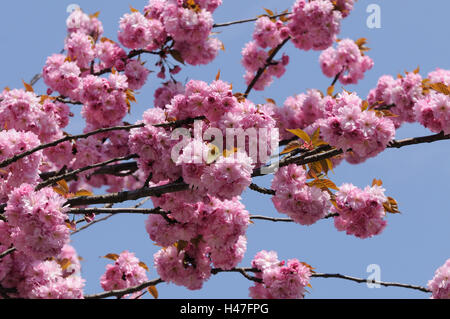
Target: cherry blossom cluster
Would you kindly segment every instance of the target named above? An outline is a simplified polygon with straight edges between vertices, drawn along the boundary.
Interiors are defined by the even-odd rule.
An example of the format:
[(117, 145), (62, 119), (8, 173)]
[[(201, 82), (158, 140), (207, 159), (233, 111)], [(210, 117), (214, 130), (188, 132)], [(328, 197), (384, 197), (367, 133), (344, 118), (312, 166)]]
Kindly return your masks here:
[(421, 99), (417, 101), (414, 107), (416, 117), (417, 121), (427, 128), (436, 133), (444, 132), (444, 134), (450, 134), (450, 96), (435, 92), (431, 92), (431, 93), (425, 96)]
[(40, 299), (79, 299), (83, 298), (84, 279), (80, 278), (80, 267), (79, 258), (73, 247), (69, 245), (65, 245), (58, 256), (45, 260), (38, 260), (34, 259), (25, 253), (18, 251), (3, 258), (0, 263), (0, 282), (3, 288), (16, 290), (8, 295), (13, 298)]
[(101, 277), (100, 281), (102, 288), (106, 291), (119, 290), (137, 286), (148, 280), (144, 266), (139, 259), (135, 257), (134, 253), (130, 253), (129, 251), (124, 251), (118, 256), (113, 265), (109, 263), (106, 267), (106, 272)]
[(373, 60), (369, 57), (361, 52), (357, 44), (352, 39), (346, 39), (339, 41), (337, 48), (335, 50), (332, 46), (321, 53), (319, 60), (322, 71), (327, 77), (334, 78), (339, 74), (339, 81), (343, 84), (355, 84), (364, 78), (364, 73), (371, 69), (373, 66)]
[(279, 212), (287, 214), (290, 217), (297, 223), (304, 225), (311, 225), (325, 217), (331, 208), (330, 195), (325, 191), (323, 191), (315, 186), (311, 187), (306, 184), (306, 171), (300, 166), (291, 163), (291, 165), (283, 167), (276, 173), (272, 182), (272, 188), (277, 194), (271, 198), (275, 207)]
[[(293, 96), (287, 98), (282, 107), (276, 107), (275, 105), (271, 105), (275, 114), (273, 114), (277, 122), (277, 126), (280, 131), (280, 139), (282, 140), (292, 138), (293, 134), (287, 131), (287, 129), (295, 129), (310, 130), (314, 131), (312, 126), (320, 119), (326, 118), (331, 115), (332, 109), (334, 108), (335, 102), (333, 98), (329, 96), (324, 97), (322, 93), (317, 90), (308, 90), (307, 93), (303, 93)], [(311, 130), (307, 128), (311, 126)]]
[[(138, 163), (140, 169), (156, 183), (167, 179), (174, 181), (182, 177), (185, 182), (200, 192), (207, 193), (223, 199), (230, 199), (241, 194), (245, 188), (250, 185), (253, 168), (265, 163), (272, 150), (271, 146), (278, 137), (271, 134), (270, 129), (274, 128), (276, 123), (272, 116), (274, 111), (265, 106), (259, 107), (247, 100), (241, 102), (233, 95), (231, 87), (228, 83), (218, 80), (209, 85), (205, 82), (192, 80), (188, 82), (183, 93), (175, 95), (166, 106), (147, 110), (144, 114), (144, 127), (132, 130), (130, 134), (129, 145), (131, 151), (139, 155)], [(251, 155), (249, 150), (261, 147), (254, 142), (246, 140), (244, 145), (240, 145), (232, 139), (226, 138), (230, 128), (242, 132), (248, 129), (254, 129), (256, 140), (262, 140), (262, 147), (266, 147), (267, 157)], [(173, 128), (154, 126), (174, 119), (181, 120), (198, 117), (205, 117), (206, 121), (196, 121), (193, 128), (185, 128), (185, 135), (172, 138)], [(215, 146), (212, 140), (201, 132), (207, 132), (210, 127), (219, 131), (224, 139), (219, 141), (222, 147)], [(171, 88), (167, 88), (166, 94), (172, 95)], [(230, 150), (229, 155), (223, 150)], [(265, 129), (262, 133), (257, 129)], [(237, 151), (231, 151), (237, 147)]]
[(151, 51), (162, 47), (169, 39), (173, 41), (173, 49), (180, 54), (183, 60), (192, 65), (205, 64), (209, 63), (217, 56), (218, 52), (222, 47), (222, 43), (216, 38), (210, 37), (213, 24), (212, 12), (221, 4), (221, 1), (191, 1), (187, 0), (183, 1), (170, 0), (166, 1), (156, 0), (150, 0), (143, 13), (135, 10), (130, 14), (125, 14), (120, 21), (119, 41), (126, 47), (132, 49), (143, 49)]
[(10, 227), (11, 241), (18, 250), (37, 259), (43, 259), (55, 256), (59, 254), (62, 248), (69, 240), (69, 229), (65, 224), (67, 208), (62, 208), (65, 201), (63, 197), (54, 192), (51, 188), (45, 188), (35, 193), (33, 185), (23, 184), (10, 194), (5, 213)]
[(422, 90), (422, 77), (418, 74), (412, 72), (403, 77), (396, 79), (388, 75), (382, 76), (379, 80), (376, 88), (371, 90), (367, 99), (370, 105), (389, 106), (390, 111), (396, 115), (392, 119), (397, 129), (405, 122), (411, 123), (416, 121), (416, 118), (414, 108), (416, 102), (423, 97)]
[[(343, 17), (341, 10), (343, 10), (345, 17), (352, 8), (352, 3), (349, 1), (341, 1), (336, 7), (331, 0), (315, 0), (311, 1), (301, 0), (297, 0), (292, 9), (288, 26), (292, 40), (295, 46), (302, 50), (324, 50), (331, 46), (336, 39), (336, 35), (340, 32), (340, 24)], [(342, 2), (347, 2), (343, 7)]]
[(344, 92), (337, 97), (335, 106), (332, 115), (324, 119), (319, 120), (320, 131), (324, 140), (334, 147), (346, 151), (351, 149), (351, 152), (346, 152), (346, 160), (353, 164), (364, 162), (368, 158), (374, 157), (385, 149), (388, 144), (395, 136), (395, 126), (390, 118), (377, 116), (375, 112), (368, 110), (362, 111), (361, 107), (362, 101), (356, 94)]
[(432, 299), (450, 299), (450, 258), (441, 267), (436, 270), (435, 275), (432, 280), (428, 281), (428, 289), (430, 289), (432, 293)]
[(165, 211), (169, 212), (165, 218), (159, 215), (151, 215), (146, 222), (146, 228), (151, 239), (165, 248), (155, 254), (155, 263), (158, 273), (163, 280), (185, 286), (190, 289), (200, 289), (211, 273), (212, 266), (223, 269), (233, 269), (242, 259), (246, 250), (246, 240), (245, 233), (249, 223), (249, 215), (239, 197), (235, 197), (231, 200), (221, 200), (216, 197), (208, 196), (201, 196), (191, 190), (174, 194), (165, 194), (158, 198), (152, 198), (154, 205), (160, 207)]
[(303, 299), (312, 273), (311, 268), (295, 259), (288, 260), (287, 262), (278, 260), (277, 252), (272, 251), (268, 252), (263, 250), (256, 255), (252, 262), (252, 267), (258, 270), (255, 277), (263, 281), (260, 283), (255, 283), (255, 285), (249, 288), (250, 296), (255, 299)]
[(376, 185), (372, 187), (368, 186), (363, 190), (351, 184), (343, 184), (335, 195), (337, 205), (332, 207), (332, 211), (339, 215), (334, 219), (335, 227), (340, 231), (344, 231), (349, 235), (353, 235), (359, 238), (369, 238), (379, 234), (383, 231), (387, 224), (385, 219), (386, 213), (383, 205), (387, 200), (382, 187)]
[(260, 69), (266, 69), (253, 86), (255, 90), (263, 90), (272, 83), (274, 77), (281, 78), (285, 72), (289, 61), (289, 56), (283, 54), (282, 58), (278, 61), (272, 60), (270, 64), (266, 65), (272, 50), (273, 50), (289, 37), (289, 30), (282, 20), (276, 20), (264, 16), (257, 19), (253, 36), (253, 41), (248, 42), (242, 50), (242, 63), (246, 70), (244, 78), (248, 86), (251, 83)]
[[(0, 201), (4, 203), (8, 198), (9, 194), (17, 187), (20, 187), (22, 184), (27, 183), (33, 184), (37, 182), (39, 178), (39, 168), (42, 157), (42, 152), (36, 152), (27, 157), (15, 162), (8, 166), (0, 170), (1, 181), (0, 182)], [(12, 128), (11, 130), (1, 131), (0, 134), (0, 160), (2, 161), (10, 158), (17, 154), (21, 153), (34, 148), (40, 145), (40, 141), (36, 135), (30, 132), (18, 132)]]
[[(36, 147), (38, 144), (50, 142), (63, 137), (64, 134), (62, 129), (68, 125), (70, 116), (73, 116), (69, 108), (66, 104), (47, 98), (39, 98), (35, 93), (22, 90), (15, 89), (2, 92), (0, 99), (0, 125), (7, 130), (12, 130), (19, 134), (23, 132), (28, 132), (28, 137), (24, 137), (23, 143), (30, 141), (30, 134), (36, 135), (36, 141), (31, 148)], [(54, 147), (44, 150), (45, 161), (43, 161), (41, 169), (45, 170), (50, 169), (60, 169), (69, 159), (71, 155), (70, 150), (66, 144)], [(29, 149), (22, 144), (19, 148), (10, 151), (10, 153), (4, 155), (11, 155), (23, 152)], [(11, 132), (11, 137), (15, 134)], [(21, 138), (16, 137), (18, 141)]]

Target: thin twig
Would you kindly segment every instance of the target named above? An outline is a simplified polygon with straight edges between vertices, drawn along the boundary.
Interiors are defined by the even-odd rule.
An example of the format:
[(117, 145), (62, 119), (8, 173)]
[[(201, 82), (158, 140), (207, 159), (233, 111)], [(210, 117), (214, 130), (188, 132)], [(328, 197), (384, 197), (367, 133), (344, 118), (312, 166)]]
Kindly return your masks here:
[(263, 194), (270, 195), (275, 195), (275, 191), (261, 187), (253, 183), (249, 186), (250, 189)]
[(110, 160), (95, 164), (91, 165), (63, 174), (53, 177), (39, 184), (36, 188), (37, 191), (48, 186), (53, 184), (61, 180), (63, 180), (71, 178), (79, 174), (79, 173), (104, 166), (115, 162), (127, 160), (138, 157), (136, 154), (132, 154), (127, 156), (111, 159)]
[(0, 259), (1, 259), (14, 252), (15, 250), (16, 252), (16, 248), (14, 247), (12, 247), (0, 254)]
[(354, 277), (338, 274), (331, 274), (315, 273), (310, 277), (317, 278), (336, 278), (348, 280), (353, 281), (359, 283), (367, 283), (384, 286), (387, 287), (398, 287), (410, 289), (417, 290), (428, 293), (430, 292), (430, 290), (424, 287), (420, 286), (391, 282), (387, 282), (377, 281), (366, 279)]
[[(72, 235), (76, 234), (90, 227), (95, 224), (100, 222), (105, 221), (114, 216), (116, 216), (116, 214), (112, 214), (108, 215), (99, 219), (96, 219), (80, 228), (70, 234)], [(147, 197), (134, 206), (134, 208), (138, 208), (142, 206), (148, 201), (150, 200), (150, 197)], [(103, 208), (112, 208), (113, 204), (108, 204)]]
[(257, 73), (256, 74), (253, 79), (248, 86), (243, 96), (247, 98), (250, 93), (255, 85), (259, 79), (270, 65), (272, 64), (272, 60), (281, 49), (290, 39), (290, 37), (284, 39), (282, 43), (281, 43), (275, 48), (267, 59), (265, 64), (264, 67), (258, 69)]
[(116, 203), (140, 199), (139, 198), (151, 196), (158, 197), (164, 194), (169, 193), (183, 191), (189, 189), (189, 185), (183, 182), (176, 182), (170, 184), (148, 188), (144, 188), (132, 191), (125, 191), (117, 193), (95, 196), (89, 196), (75, 197), (70, 199), (69, 198), (65, 205), (76, 206), (97, 204)]
[[(238, 24), (253, 22), (259, 19), (259, 16), (258, 18), (254, 18), (241, 20), (228, 22), (226, 23), (214, 24), (213, 27), (214, 28), (224, 27), (233, 25)], [(268, 16), (267, 17), (271, 19), (272, 19), (284, 16), (291, 14), (290, 12), (286, 12), (284, 13), (276, 15)]]
[[(42, 144), (37, 147), (20, 154), (15, 155), (11, 158), (7, 159), (0, 163), (0, 168), (6, 167), (12, 163), (32, 154), (39, 151), (52, 147), (56, 146), (64, 142), (74, 140), (80, 139), (87, 138), (91, 136), (114, 131), (126, 130), (128, 131), (132, 129), (145, 127), (144, 122), (139, 124), (113, 127), (100, 129), (83, 134), (77, 135), (70, 135), (65, 137), (46, 144)], [(198, 117), (196, 118), (192, 118), (176, 121), (158, 124), (152, 126), (163, 128), (174, 127), (190, 124), (197, 120), (201, 120), (205, 117)]]
[[(387, 287), (397, 287), (416, 290), (428, 293), (431, 291), (426, 288), (421, 286), (391, 282), (374, 281), (366, 279), (353, 277), (339, 274), (334, 274), (314, 273), (310, 276), (313, 278), (337, 278), (352, 281), (359, 283), (368, 283), (381, 285)], [(91, 295), (84, 296), (85, 299), (99, 299), (111, 297), (122, 297), (129, 294), (141, 291), (146, 288), (157, 285), (164, 282), (162, 279), (156, 279), (155, 280), (149, 281), (137, 286), (121, 290), (112, 291)], [(252, 272), (256, 273), (260, 270), (252, 268), (235, 268), (230, 270), (214, 269), (211, 270), (211, 274), (215, 275), (220, 273), (229, 272), (234, 272), (242, 274), (247, 279), (258, 283), (262, 283), (261, 279), (249, 275), (248, 272)]]
[(164, 282), (163, 280), (159, 279), (155, 279), (155, 280), (144, 282), (144, 283), (137, 286), (125, 289), (105, 292), (91, 295), (86, 295), (85, 294), (84, 299), (100, 299), (112, 297), (122, 297), (128, 294), (139, 292), (151, 286), (155, 286), (159, 284)]
[(68, 211), (68, 214), (78, 215), (97, 214), (109, 214), (113, 215), (122, 214), (126, 214), (155, 215), (161, 215), (162, 213), (161, 208), (156, 208), (151, 209), (133, 208), (73, 208)]

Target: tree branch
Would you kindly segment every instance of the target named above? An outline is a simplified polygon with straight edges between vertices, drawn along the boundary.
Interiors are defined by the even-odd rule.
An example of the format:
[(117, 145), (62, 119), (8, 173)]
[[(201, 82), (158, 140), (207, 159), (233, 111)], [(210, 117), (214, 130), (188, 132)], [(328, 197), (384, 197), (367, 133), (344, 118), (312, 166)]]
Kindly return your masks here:
[(167, 214), (163, 212), (162, 213), (161, 208), (157, 207), (152, 209), (130, 208), (75, 208), (68, 210), (68, 214), (80, 215), (93, 214), (109, 214), (113, 215), (122, 214), (129, 214), (156, 215)]
[[(366, 279), (353, 277), (339, 274), (312, 273), (311, 278), (337, 278), (352, 281), (359, 283), (369, 283), (381, 285), (387, 287), (397, 287), (417, 290), (428, 293), (431, 292), (427, 288), (413, 285), (390, 282), (373, 281)], [(149, 281), (137, 286), (121, 290), (112, 291), (91, 295), (84, 296), (85, 299), (99, 299), (111, 297), (122, 297), (129, 294), (141, 291), (146, 288), (157, 285), (164, 282), (162, 279), (156, 279), (155, 280)], [(262, 283), (261, 279), (249, 275), (248, 272), (252, 272), (254, 273), (261, 272), (257, 269), (251, 268), (236, 268), (228, 270), (216, 269), (211, 269), (211, 274), (215, 275), (226, 272), (234, 272), (242, 274), (247, 279), (254, 282)]]
[(159, 279), (155, 279), (155, 280), (144, 282), (143, 284), (133, 287), (125, 289), (105, 292), (91, 295), (86, 295), (85, 294), (84, 299), (101, 299), (111, 297), (118, 297), (120, 298), (128, 294), (129, 294), (141, 291), (151, 286), (155, 286), (159, 284), (164, 282), (163, 280)]
[[(88, 228), (97, 223), (99, 223), (103, 221), (105, 221), (114, 216), (116, 216), (116, 214), (112, 214), (108, 215), (99, 219), (96, 219), (80, 228), (70, 234), (72, 235), (76, 234)], [(149, 200), (150, 200), (150, 197), (147, 197), (140, 202), (134, 206), (134, 208), (138, 208), (142, 206)], [(104, 207), (107, 208), (112, 208), (112, 204), (108, 204)]]
[(140, 199), (138, 198), (153, 196), (158, 197), (166, 193), (169, 193), (183, 191), (189, 189), (189, 185), (183, 182), (176, 182), (170, 184), (149, 188), (143, 188), (138, 190), (115, 193), (97, 196), (91, 196), (75, 197), (68, 200), (65, 205), (76, 206), (97, 204), (116, 203)]
[(281, 49), (290, 39), (290, 37), (288, 37), (274, 49), (266, 61), (266, 62), (263, 68), (259, 68), (256, 74), (251, 82), (247, 88), (243, 96), (247, 98), (254, 86), (265, 71), (271, 64), (273, 59), (275, 56)]
[[(141, 128), (145, 126), (144, 122), (139, 124), (113, 127), (100, 129), (83, 134), (77, 135), (70, 135), (65, 137), (46, 144), (42, 144), (37, 147), (20, 154), (15, 155), (11, 158), (7, 159), (0, 163), (0, 168), (6, 167), (14, 162), (19, 160), (36, 152), (52, 147), (56, 146), (64, 142), (74, 140), (80, 139), (87, 138), (91, 136), (114, 131), (126, 130), (128, 131), (135, 128)], [(202, 120), (206, 117), (198, 117), (196, 118), (192, 118), (176, 121), (158, 124), (153, 125), (153, 126), (162, 128), (177, 127), (184, 125), (190, 124), (197, 120)]]
[(431, 291), (426, 288), (421, 286), (417, 286), (408, 284), (397, 283), (393, 282), (386, 282), (376, 281), (360, 278), (353, 277), (339, 274), (331, 274), (315, 273), (310, 277), (317, 278), (336, 278), (348, 280), (353, 281), (359, 283), (368, 283), (375, 284), (387, 287), (398, 287), (410, 289), (417, 290), (428, 293)]
[(77, 175), (82, 172), (101, 167), (112, 163), (120, 161), (127, 160), (138, 157), (136, 154), (132, 154), (127, 156), (111, 159), (107, 161), (87, 166), (64, 174), (58, 175), (47, 180), (41, 183), (36, 187), (36, 191), (46, 187), (64, 179), (64, 180), (69, 179), (76, 176)]
[(8, 255), (16, 251), (16, 248), (14, 247), (12, 247), (0, 254), (0, 259), (2, 259)]
[[(237, 24), (247, 23), (249, 22), (253, 22), (259, 19), (259, 16), (258, 18), (254, 18), (241, 20), (234, 21), (225, 23), (215, 24), (214, 23), (213, 28), (216, 28), (229, 26)], [(270, 16), (266, 16), (271, 19), (272, 19), (284, 16), (291, 14), (290, 12), (286, 12), (281, 14)]]

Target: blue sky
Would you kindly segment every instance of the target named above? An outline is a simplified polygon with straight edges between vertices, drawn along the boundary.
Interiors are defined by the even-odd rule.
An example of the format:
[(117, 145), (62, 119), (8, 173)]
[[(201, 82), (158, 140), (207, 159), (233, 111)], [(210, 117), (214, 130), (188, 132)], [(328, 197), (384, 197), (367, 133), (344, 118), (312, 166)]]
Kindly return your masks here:
[[(248, 266), (254, 255), (262, 249), (278, 251), (280, 259), (297, 258), (314, 266), (318, 272), (339, 273), (360, 277), (367, 277), (366, 267), (373, 263), (381, 266), (381, 280), (424, 285), (433, 277), (435, 269), (442, 265), (450, 255), (448, 248), (450, 216), (447, 194), (450, 168), (447, 162), (450, 154), (449, 141), (386, 151), (361, 165), (341, 164), (330, 177), (338, 186), (347, 181), (363, 188), (375, 178), (382, 179), (387, 193), (398, 201), (402, 215), (388, 215), (388, 226), (381, 235), (371, 239), (362, 240), (337, 231), (331, 220), (323, 221), (309, 227), (292, 224), (280, 224), (258, 221), (248, 229), (248, 248), (242, 266)], [(423, 77), (438, 67), (450, 69), (450, 47), (445, 35), (449, 27), (450, 1), (434, 0), (431, 5), (420, 0), (375, 1), (359, 0), (350, 16), (344, 20), (339, 37), (357, 39), (365, 36), (371, 49), (368, 54), (375, 60), (375, 66), (358, 85), (345, 86), (347, 90), (356, 91), (362, 98), (375, 86), (379, 77), (384, 74), (394, 75), (420, 67)], [(66, 32), (65, 25), (67, 5), (75, 3), (91, 14), (99, 10), (107, 38), (116, 39), (119, 18), (129, 10), (129, 5), (141, 10), (147, 1), (142, 0), (116, 1), (59, 0), (29, 1), (3, 1), (0, 22), (0, 42), (3, 48), (0, 61), (0, 87), (22, 87), (21, 80), (29, 81), (35, 73), (39, 72), (48, 56), (61, 50)], [(119, 253), (127, 249), (136, 253), (139, 258), (150, 265), (157, 248), (149, 239), (144, 227), (145, 216), (116, 216), (74, 236), (73, 244), (83, 258), (83, 276), (87, 281), (85, 293), (101, 292), (99, 281), (108, 261), (99, 257), (110, 253)], [(263, 92), (253, 92), (249, 98), (260, 104), (266, 98), (272, 98), (280, 104), (289, 96), (304, 92), (311, 87), (326, 90), (331, 81), (322, 75), (318, 62), (319, 52), (302, 52), (289, 44), (283, 51), (290, 55), (291, 62), (285, 76)], [(243, 68), (240, 64), (240, 52), (245, 43), (251, 40), (252, 23), (220, 29), (219, 37), (224, 43), (226, 49), (210, 66), (186, 67), (178, 76), (178, 80), (195, 79), (212, 81), (220, 68), (221, 79), (232, 83), (235, 90), (244, 91)], [(313, 279), (308, 298), (423, 298), (429, 295), (400, 288), (370, 289), (363, 285), (337, 279)], [(160, 298), (247, 298), (251, 283), (237, 274), (221, 274), (210, 279), (201, 291), (189, 291), (182, 287), (164, 284), (158, 286)], [(217, 23), (253, 17), (263, 13), (263, 7), (280, 12), (291, 7), (294, 0), (224, 0), (224, 5), (213, 14)], [(133, 105), (132, 114), (127, 120), (134, 123), (153, 102), (153, 93), (161, 81), (152, 75), (137, 97), (139, 103)], [(268, 196), (246, 191), (242, 198), (250, 213), (283, 217), (276, 212)], [(382, 24), (381, 29), (368, 29), (366, 8), (372, 2), (381, 6)], [(406, 125), (397, 131), (397, 139), (432, 134), (419, 125)], [(82, 132), (83, 121), (78, 115), (67, 130), (72, 133)], [(256, 179), (259, 185), (270, 186), (270, 177)], [(42, 81), (35, 87), (39, 93), (45, 90)], [(152, 267), (148, 278), (157, 278), (157, 272)], [(72, 112), (80, 113), (75, 106)], [(150, 56), (148, 66), (153, 64)]]

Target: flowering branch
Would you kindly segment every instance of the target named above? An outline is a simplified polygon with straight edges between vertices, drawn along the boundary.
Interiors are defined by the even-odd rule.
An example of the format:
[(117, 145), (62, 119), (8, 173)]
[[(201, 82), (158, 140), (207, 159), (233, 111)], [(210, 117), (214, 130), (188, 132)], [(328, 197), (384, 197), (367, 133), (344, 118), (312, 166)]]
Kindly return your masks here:
[[(114, 216), (116, 216), (116, 214), (110, 214), (108, 215), (103, 217), (99, 219), (96, 219), (89, 223), (85, 225), (70, 234), (72, 235), (76, 234), (88, 228), (97, 223), (99, 223), (103, 221), (105, 221)], [(147, 197), (140, 202), (134, 206), (134, 208), (138, 208), (142, 206), (149, 200), (150, 200), (150, 197)], [(106, 207), (104, 208), (112, 208), (112, 204), (108, 204), (104, 206)]]
[(137, 286), (125, 289), (119, 290), (110, 291), (102, 293), (91, 295), (86, 295), (85, 294), (84, 299), (100, 299), (112, 297), (118, 297), (120, 298), (128, 294), (129, 294), (142, 291), (142, 290), (152, 286), (156, 286), (157, 285), (164, 282), (164, 281), (160, 279), (156, 279), (154, 280), (145, 282)]
[(95, 196), (91, 196), (75, 197), (70, 199), (69, 198), (65, 205), (75, 206), (96, 204), (117, 203), (134, 200), (145, 197), (152, 196), (158, 197), (166, 193), (177, 192), (187, 190), (190, 186), (183, 182), (176, 182), (171, 184), (148, 188), (143, 188), (138, 190), (115, 193), (105, 195)]
[[(224, 23), (218, 24), (214, 24), (213, 27), (214, 28), (224, 27), (233, 25), (238, 24), (253, 22), (259, 19), (259, 16), (258, 18), (254, 18), (241, 20)], [(290, 12), (287, 12), (276, 15), (268, 16), (269, 19), (273, 19), (291, 14)]]
[[(417, 290), (427, 293), (431, 292), (427, 288), (420, 286), (391, 282), (376, 281), (360, 278), (337, 274), (314, 273), (310, 276), (313, 278), (336, 278), (343, 279), (360, 283), (369, 283), (389, 287), (396, 287)], [(101, 299), (111, 297), (118, 297), (120, 298), (128, 294), (138, 292), (151, 286), (155, 286), (164, 282), (161, 278), (145, 282), (137, 286), (120, 290), (110, 291), (92, 295), (86, 295), (84, 299)], [(258, 283), (262, 283), (261, 279), (249, 275), (248, 272), (259, 272), (259, 269), (249, 268), (234, 268), (229, 270), (215, 269), (211, 269), (211, 274), (215, 275), (224, 272), (236, 272), (242, 274), (247, 279)]]
[[(113, 127), (100, 129), (83, 134), (77, 135), (69, 135), (65, 137), (46, 144), (39, 145), (39, 146), (25, 152), (18, 154), (11, 158), (7, 159), (0, 163), (0, 168), (5, 167), (19, 160), (36, 152), (52, 147), (56, 146), (67, 141), (75, 140), (80, 139), (87, 138), (91, 136), (114, 131), (126, 130), (128, 131), (135, 128), (141, 128), (145, 126), (144, 122), (139, 124)], [(159, 127), (178, 127), (184, 125), (190, 124), (197, 120), (201, 120), (205, 117), (199, 117), (195, 118), (191, 118), (183, 120), (176, 121), (158, 124), (152, 126)]]
[(16, 252), (16, 248), (14, 247), (12, 247), (0, 254), (0, 259), (1, 259), (14, 252), (15, 250)]
[(353, 277), (339, 274), (331, 274), (315, 273), (310, 277), (317, 278), (336, 278), (348, 280), (353, 281), (359, 283), (367, 283), (389, 287), (389, 286), (394, 287), (408, 288), (409, 289), (417, 290), (428, 293), (431, 291), (425, 287), (399, 283), (391, 282), (385, 282), (377, 281), (366, 279)]
[(69, 179), (74, 177), (80, 173), (85, 171), (101, 167), (115, 162), (127, 160), (138, 157), (136, 154), (132, 154), (127, 156), (111, 159), (110, 160), (95, 164), (91, 165), (75, 170), (71, 171), (71, 172), (55, 176), (39, 184), (36, 188), (37, 191), (48, 186), (53, 184), (61, 180), (64, 180)]
[(290, 37), (288, 37), (274, 49), (270, 55), (267, 59), (265, 64), (264, 67), (258, 69), (258, 70), (255, 76), (247, 88), (243, 96), (245, 98), (247, 98), (256, 83), (266, 70), (271, 64), (273, 59), (276, 55), (281, 49), (290, 39)]
[(67, 213), (77, 215), (98, 214), (112, 214), (110, 215), (125, 214), (123, 213), (129, 214), (158, 215), (167, 214), (164, 212), (162, 212), (161, 208), (157, 207), (152, 209), (129, 208), (85, 208), (81, 209), (77, 208), (70, 209)]

